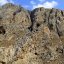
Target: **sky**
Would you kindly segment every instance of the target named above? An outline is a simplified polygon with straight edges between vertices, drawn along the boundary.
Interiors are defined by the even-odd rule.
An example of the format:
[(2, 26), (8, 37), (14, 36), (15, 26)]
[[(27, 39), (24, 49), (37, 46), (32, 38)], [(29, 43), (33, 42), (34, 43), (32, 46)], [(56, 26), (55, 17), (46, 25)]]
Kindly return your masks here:
[(64, 0), (0, 0), (0, 6), (1, 6), (7, 3), (11, 3), (22, 6), (23, 7), (27, 9), (32, 10), (39, 7), (50, 8), (55, 8), (59, 9), (64, 10)]

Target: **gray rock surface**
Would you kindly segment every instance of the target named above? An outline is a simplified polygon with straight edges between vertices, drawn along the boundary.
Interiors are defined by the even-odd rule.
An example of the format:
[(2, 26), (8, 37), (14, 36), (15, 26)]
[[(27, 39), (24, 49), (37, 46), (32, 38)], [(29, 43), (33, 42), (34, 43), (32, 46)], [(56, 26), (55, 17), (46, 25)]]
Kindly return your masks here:
[(43, 8), (39, 8), (32, 10), (34, 11), (29, 11), (25, 9), (22, 7), (14, 5), (10, 3), (8, 4), (3, 5), (5, 6), (0, 7), (0, 64), (64, 64), (64, 11), (52, 8), (53, 9), (46, 9), (42, 7)]

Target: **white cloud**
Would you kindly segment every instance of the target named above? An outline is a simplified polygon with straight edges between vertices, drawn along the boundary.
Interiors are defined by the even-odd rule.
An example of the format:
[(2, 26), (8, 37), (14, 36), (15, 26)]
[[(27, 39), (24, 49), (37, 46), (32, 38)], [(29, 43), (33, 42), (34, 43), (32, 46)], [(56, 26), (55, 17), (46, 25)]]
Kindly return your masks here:
[(33, 5), (37, 4), (33, 1), (31, 1), (29, 2)]
[(15, 3), (11, 0), (0, 0), (0, 6), (1, 6), (7, 3), (13, 3), (13, 4)]
[(5, 4), (9, 2), (6, 0), (0, 0), (0, 5), (4, 5)]
[(53, 8), (59, 4), (55, 1), (49, 2), (48, 1), (42, 4), (33, 5), (33, 9), (40, 7), (49, 8)]

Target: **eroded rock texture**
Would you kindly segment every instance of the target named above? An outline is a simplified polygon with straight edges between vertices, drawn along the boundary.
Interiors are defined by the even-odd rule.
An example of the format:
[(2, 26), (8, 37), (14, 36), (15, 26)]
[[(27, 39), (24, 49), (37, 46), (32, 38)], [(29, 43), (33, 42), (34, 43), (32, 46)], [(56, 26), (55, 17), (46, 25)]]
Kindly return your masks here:
[(56, 9), (51, 9), (39, 8), (35, 9), (32, 11), (25, 10), (25, 9), (19, 6), (15, 6), (15, 5), (8, 3), (10, 4), (3, 5), (5, 6), (0, 7), (0, 64), (64, 64), (64, 11)]

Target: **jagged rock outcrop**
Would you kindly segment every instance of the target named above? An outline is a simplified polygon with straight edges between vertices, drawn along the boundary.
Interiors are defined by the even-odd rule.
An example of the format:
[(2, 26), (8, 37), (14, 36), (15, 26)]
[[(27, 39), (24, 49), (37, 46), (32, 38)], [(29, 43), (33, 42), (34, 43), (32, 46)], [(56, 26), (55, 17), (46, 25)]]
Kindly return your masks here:
[(56, 9), (53, 8), (53, 9), (38, 8), (33, 10), (34, 11), (30, 11), (26, 10), (22, 7), (13, 5), (13, 4), (10, 3), (5, 5), (1, 7), (0, 8), (0, 64), (64, 64), (64, 11)]

